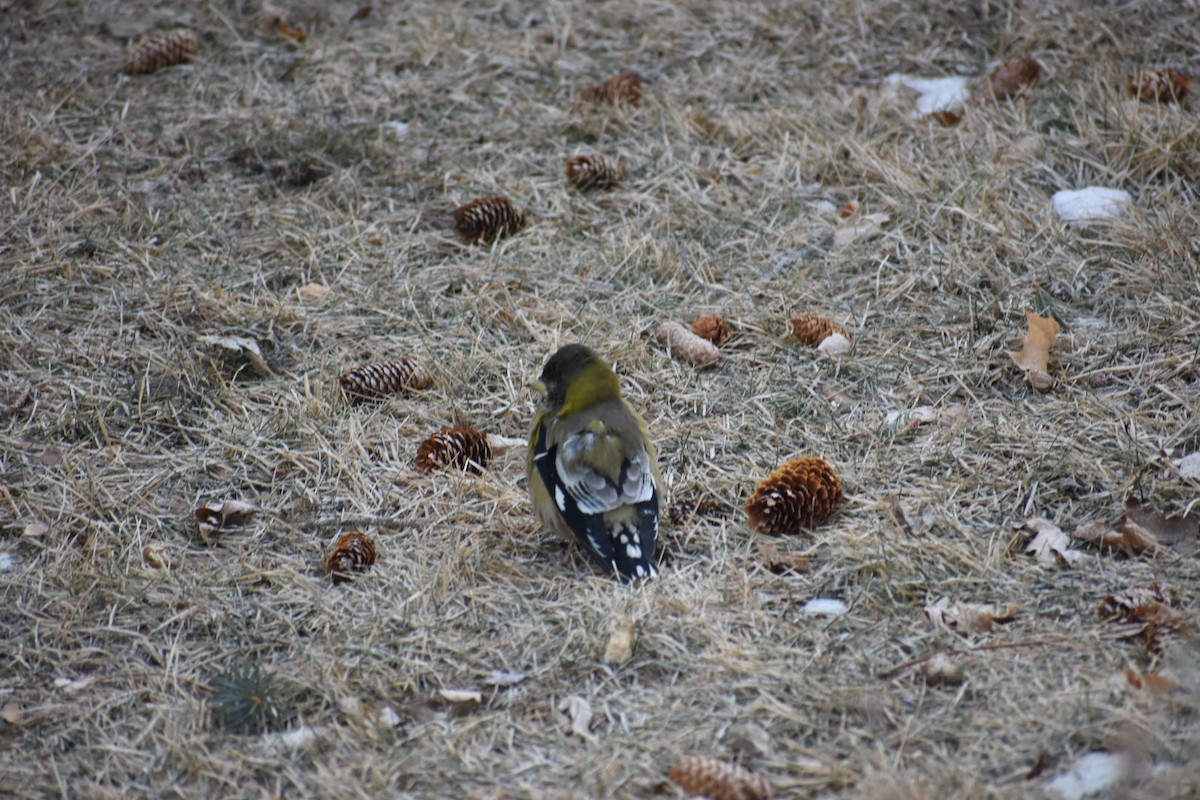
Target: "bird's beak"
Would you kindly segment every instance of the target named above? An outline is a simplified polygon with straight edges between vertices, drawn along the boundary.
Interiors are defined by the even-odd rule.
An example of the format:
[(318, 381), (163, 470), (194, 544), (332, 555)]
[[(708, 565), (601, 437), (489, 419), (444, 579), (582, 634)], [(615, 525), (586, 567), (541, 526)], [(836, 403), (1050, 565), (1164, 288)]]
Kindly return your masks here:
[(548, 392), (545, 385), (540, 379), (532, 379), (528, 385), (535, 391), (543, 396)]

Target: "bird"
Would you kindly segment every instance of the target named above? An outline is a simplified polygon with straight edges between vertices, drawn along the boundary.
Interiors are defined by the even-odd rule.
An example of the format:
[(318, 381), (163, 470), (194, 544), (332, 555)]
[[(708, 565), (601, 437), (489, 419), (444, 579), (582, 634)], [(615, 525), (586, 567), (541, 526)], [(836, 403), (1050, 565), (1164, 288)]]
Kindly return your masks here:
[(619, 380), (611, 365), (585, 345), (576, 343), (562, 346), (549, 358), (533, 388), (544, 395), (532, 423), (526, 466), (529, 489), (536, 514), (544, 526), (564, 536), (574, 536), (594, 563), (624, 581), (654, 577), (658, 574), (655, 562), (659, 528), (659, 487), (661, 480), (645, 420), (621, 397)]

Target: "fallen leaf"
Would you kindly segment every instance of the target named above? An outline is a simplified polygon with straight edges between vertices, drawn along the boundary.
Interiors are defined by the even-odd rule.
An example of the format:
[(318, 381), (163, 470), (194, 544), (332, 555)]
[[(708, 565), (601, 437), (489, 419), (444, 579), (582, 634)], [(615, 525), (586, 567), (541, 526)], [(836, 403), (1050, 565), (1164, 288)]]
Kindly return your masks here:
[(1129, 82), (1128, 90), (1131, 95), (1143, 101), (1165, 103), (1182, 101), (1190, 92), (1195, 83), (1195, 78), (1170, 67), (1147, 70)]
[(883, 233), (882, 225), (890, 220), (890, 215), (881, 213), (857, 215), (845, 221), (837, 227), (834, 233), (831, 246), (833, 250), (841, 250), (854, 243), (877, 237)]
[(1037, 81), (1044, 68), (1035, 58), (1024, 58), (1019, 60), (1003, 64), (993, 71), (986, 81), (976, 92), (976, 97), (984, 101), (997, 102), (1008, 100)]
[(258, 509), (254, 504), (247, 501), (237, 500), (232, 500), (213, 505), (200, 506), (194, 512), (194, 519), (198, 533), (205, 544), (212, 544), (211, 537), (219, 531), (229, 527), (247, 521)]
[(1050, 350), (1054, 344), (1061, 327), (1056, 320), (1035, 314), (1032, 310), (1026, 309), (1025, 314), (1029, 326), (1023, 340), (1023, 346), (1021, 352), (1010, 352), (1010, 356), (1015, 364), (1020, 368), (1027, 371), (1034, 370), (1046, 371), (1048, 367)]
[(935, 627), (961, 634), (970, 631), (984, 632), (990, 631), (995, 624), (1013, 620), (1020, 609), (1017, 605), (1010, 604), (1003, 607), (989, 604), (979, 604), (951, 601), (949, 597), (943, 597), (932, 604), (926, 606), (923, 613)]
[(1164, 515), (1150, 507), (1131, 500), (1126, 507), (1126, 525), (1132, 524), (1149, 533), (1160, 546), (1169, 547), (1186, 557), (1190, 557), (1200, 552), (1200, 515)]
[(759, 541), (757, 548), (757, 557), (770, 572), (777, 574), (800, 574), (808, 572), (810, 568), (810, 559), (808, 555), (782, 550), (776, 542)]
[(1153, 534), (1148, 530), (1126, 518), (1119, 531), (1102, 522), (1092, 522), (1078, 526), (1072, 534), (1072, 538), (1102, 547), (1114, 549), (1130, 555), (1143, 554), (1156, 555), (1160, 549)]
[(276, 33), (299, 42), (304, 42), (308, 38), (307, 34), (303, 29), (282, 23), (275, 27)]
[(588, 739), (592, 737), (590, 729), (593, 716), (593, 711), (587, 700), (578, 695), (574, 695), (563, 699), (559, 705), (558, 710), (566, 723), (569, 733)]
[(349, 18), (350, 21), (355, 21), (364, 19), (370, 16), (373, 11), (373, 5), (368, 4), (358, 7)]
[(1085, 558), (1083, 553), (1069, 548), (1070, 539), (1062, 530), (1046, 519), (1039, 517), (1030, 517), (1024, 524), (1025, 529), (1033, 530), (1036, 534), (1026, 547), (1025, 552), (1033, 555), (1040, 564), (1047, 566), (1061, 565), (1072, 568)]
[(198, 337), (201, 343), (217, 350), (225, 360), (237, 363), (244, 362), (250, 366), (253, 371), (263, 377), (274, 377), (274, 373), (267, 364), (256, 340), (244, 337), (230, 337), (210, 335)]
[(614, 666), (622, 664), (629, 660), (632, 655), (632, 648), (635, 625), (634, 618), (627, 616), (622, 616), (614, 621), (611, 634), (603, 655), (602, 660), (606, 663)]
[(962, 109), (970, 94), (967, 77), (957, 76), (938, 78), (923, 78), (915, 76), (899, 74), (892, 74), (883, 79), (886, 84), (899, 84), (917, 93), (915, 117), (933, 116), (939, 112), (953, 114), (961, 116)]
[(1168, 600), (1162, 587), (1157, 582), (1144, 586), (1133, 587), (1107, 595), (1101, 602), (1097, 612), (1102, 616), (1118, 622), (1144, 621), (1158, 617), (1164, 607), (1169, 609)]

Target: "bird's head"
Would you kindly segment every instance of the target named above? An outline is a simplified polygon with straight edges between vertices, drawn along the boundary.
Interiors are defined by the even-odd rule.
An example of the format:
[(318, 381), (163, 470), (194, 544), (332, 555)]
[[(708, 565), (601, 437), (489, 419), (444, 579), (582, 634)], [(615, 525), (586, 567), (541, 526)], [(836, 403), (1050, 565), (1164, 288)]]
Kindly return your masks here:
[(583, 344), (569, 344), (556, 351), (547, 362), (543, 369), (539, 380), (534, 382), (534, 388), (543, 393), (547, 410), (560, 417), (584, 410), (598, 403), (620, 396), (619, 380), (609, 363)]

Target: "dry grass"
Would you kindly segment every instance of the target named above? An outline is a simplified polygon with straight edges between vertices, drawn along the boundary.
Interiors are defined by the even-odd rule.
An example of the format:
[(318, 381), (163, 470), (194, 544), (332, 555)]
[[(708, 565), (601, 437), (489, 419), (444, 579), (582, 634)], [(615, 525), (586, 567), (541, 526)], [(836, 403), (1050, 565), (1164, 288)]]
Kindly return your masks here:
[[(1188, 4), (800, 3), (379, 2), (369, 19), (349, 23), (355, 2), (289, 4), (302, 45), (263, 29), (254, 3), (0, 2), (0, 179), (0, 559), (0, 793), (98, 798), (247, 796), (561, 798), (676, 796), (664, 777), (680, 754), (711, 755), (767, 774), (781, 797), (958, 798), (1038, 796), (1035, 763), (1052, 775), (1092, 748), (1133, 748), (1159, 771), (1131, 775), (1121, 797), (1194, 797), (1200, 789), (1197, 646), (1184, 639), (1157, 665), (1130, 643), (1108, 638), (1094, 610), (1106, 593), (1155, 580), (1172, 587), (1195, 622), (1196, 558), (1100, 558), (1075, 571), (1044, 569), (1023, 553), (1019, 522), (1037, 513), (1063, 525), (1119, 516), (1128, 496), (1179, 513), (1198, 497), (1164, 454), (1200, 450), (1200, 146), (1195, 105), (1155, 108), (1126, 98), (1125, 77), (1144, 66), (1197, 64)], [(536, 527), (525, 495), (522, 452), (509, 450), (482, 476), (421, 475), (412, 466), (418, 442), (450, 422), (523, 437), (534, 402), (524, 383), (560, 343), (585, 341), (618, 362), (629, 397), (651, 420), (672, 502), (662, 579), (631, 589), (563, 560), (564, 544)], [(823, 455), (846, 479), (847, 504), (829, 524), (782, 547), (813, 557), (805, 575), (771, 573), (740, 508), (759, 477), (796, 455)], [(1036, 55), (1050, 76), (1025, 97), (943, 128), (876, 101), (870, 85), (890, 72), (984, 74), (1003, 59)], [(314, 729), (307, 744), (224, 732), (210, 713), (212, 681), (232, 664), (250, 661), (273, 671), (285, 688), (278, 730)], [(434, 387), (375, 406), (340, 403), (334, 390), (340, 369), (410, 354), (435, 367)], [(649, 334), (661, 321), (719, 312), (736, 327), (720, 367), (702, 372), (671, 359)], [(1028, 307), (1060, 316), (1061, 385), (1039, 396), (1011, 365)], [(454, 207), (496, 193), (530, 211), (532, 227), (492, 248), (459, 245), (450, 227)], [(135, 79), (119, 75), (124, 46), (137, 32), (185, 26), (202, 34), (196, 62)], [(1137, 210), (1113, 225), (1069, 229), (1052, 217), (1050, 194), (1095, 183), (1130, 190)], [(941, 596), (1022, 606), (1016, 621), (966, 640), (928, 626), (920, 611)], [(824, 312), (856, 333), (855, 353), (833, 365), (785, 336), (796, 311)], [(372, 533), (381, 559), (362, 580), (334, 588), (320, 568), (327, 545), (351, 528)], [(877, 675), (943, 648), (1020, 644), (963, 655), (964, 685), (930, 689), (912, 669), (885, 681)], [(590, 151), (629, 162), (621, 188), (585, 195), (566, 187), (565, 158)], [(654, 80), (640, 108), (588, 110), (577, 90), (629, 68)], [(199, 501), (250, 498), (264, 511), (206, 547), (190, 521)], [(825, 204), (889, 215), (879, 237), (835, 249)], [(251, 337), (262, 349), (267, 369), (237, 368), (200, 337)], [(1172, 675), (1183, 687), (1170, 696), (1132, 689), (1120, 676), (1126, 664)], [(631, 617), (636, 634), (631, 660), (616, 667), (601, 662), (611, 629)], [(590, 737), (573, 735), (558, 709), (577, 695), (595, 712)], [(887, 417), (920, 406), (961, 411), (916, 428)], [(850, 612), (830, 619), (801, 613), (811, 597), (843, 598)], [(479, 707), (440, 701), (440, 689), (481, 689)], [(146, 545), (162, 547), (174, 566), (158, 570), (142, 558)], [(516, 685), (488, 685), (494, 670), (525, 674)], [(371, 713), (388, 706), (400, 723), (380, 728)], [(913, 524), (908, 532), (891, 513), (893, 495)], [(312, 282), (330, 290), (313, 300), (298, 291)]]

